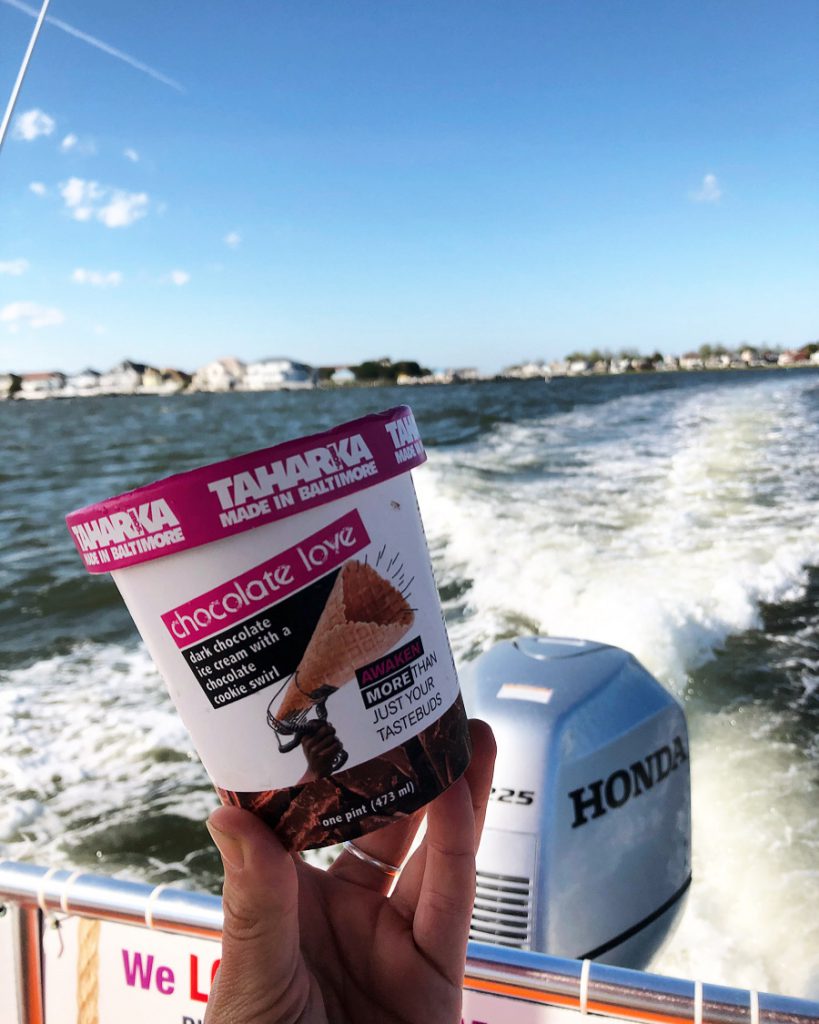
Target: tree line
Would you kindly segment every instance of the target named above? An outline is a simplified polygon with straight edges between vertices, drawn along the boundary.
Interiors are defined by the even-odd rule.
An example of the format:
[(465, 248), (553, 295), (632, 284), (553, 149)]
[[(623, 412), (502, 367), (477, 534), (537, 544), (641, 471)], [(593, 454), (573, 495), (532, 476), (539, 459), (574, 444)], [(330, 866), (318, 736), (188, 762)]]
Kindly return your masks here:
[[(367, 383), (384, 382), (396, 382), (401, 377), (420, 378), (430, 376), (433, 371), (422, 366), (416, 360), (401, 360), (394, 362), (388, 358), (382, 358), (377, 360), (366, 360), (360, 364), (348, 367), (357, 382)], [(336, 371), (336, 367), (320, 367), (318, 371), (319, 381), (329, 381)]]

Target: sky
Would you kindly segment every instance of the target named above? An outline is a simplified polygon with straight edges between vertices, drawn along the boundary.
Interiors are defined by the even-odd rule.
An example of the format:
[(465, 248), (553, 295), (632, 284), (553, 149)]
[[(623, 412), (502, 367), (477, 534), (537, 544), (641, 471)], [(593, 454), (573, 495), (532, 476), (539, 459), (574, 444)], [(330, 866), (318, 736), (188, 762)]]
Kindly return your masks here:
[[(184, 0), (113, 4), (105, 0), (52, 0), (0, 159), (0, 371), (108, 369), (123, 358), (191, 371), (215, 358), (285, 356), (315, 365), (344, 365), (370, 358), (414, 359), (434, 369), (469, 366), (490, 373), (510, 364), (594, 348), (680, 354), (703, 344), (797, 346), (819, 339), (819, 7), (816, 0), (415, 0)], [(35, 8), (19, 0), (0, 0), (0, 109), (4, 109), (34, 25)]]

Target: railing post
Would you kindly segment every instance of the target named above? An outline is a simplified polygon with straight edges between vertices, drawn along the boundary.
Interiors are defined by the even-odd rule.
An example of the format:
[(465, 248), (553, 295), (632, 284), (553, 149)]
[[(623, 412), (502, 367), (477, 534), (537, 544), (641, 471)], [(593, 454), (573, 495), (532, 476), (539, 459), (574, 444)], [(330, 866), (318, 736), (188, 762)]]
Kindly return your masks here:
[(12, 904), (10, 910), (14, 926), (15, 942), (15, 979), (18, 1007), (18, 1024), (44, 1024), (43, 985), (41, 934), (41, 915), (38, 908)]

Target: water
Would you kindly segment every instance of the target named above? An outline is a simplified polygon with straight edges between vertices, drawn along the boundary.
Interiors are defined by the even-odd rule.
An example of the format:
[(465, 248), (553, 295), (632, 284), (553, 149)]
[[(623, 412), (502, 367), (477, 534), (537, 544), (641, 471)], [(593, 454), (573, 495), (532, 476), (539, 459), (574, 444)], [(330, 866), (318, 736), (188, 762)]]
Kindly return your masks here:
[(587, 637), (625, 646), (685, 702), (691, 736), (694, 824), (694, 883), (682, 924), (652, 970), (819, 999), (819, 462), (819, 373), (805, 371), (687, 374), (292, 394), (206, 395), (1, 404), (0, 523), (4, 554), (0, 571), (0, 856), (217, 890), (221, 872), (202, 822), (217, 801), (111, 580), (86, 575), (64, 529), (64, 512), (164, 475), (265, 445), (401, 402), (413, 405), (430, 457), (415, 478), (456, 659), (463, 663), (500, 639), (527, 631)]

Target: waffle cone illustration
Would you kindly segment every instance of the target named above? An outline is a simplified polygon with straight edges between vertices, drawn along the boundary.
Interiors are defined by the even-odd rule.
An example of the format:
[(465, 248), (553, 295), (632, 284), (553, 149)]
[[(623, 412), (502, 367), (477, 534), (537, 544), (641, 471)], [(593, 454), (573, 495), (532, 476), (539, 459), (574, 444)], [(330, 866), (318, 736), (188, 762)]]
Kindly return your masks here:
[[(294, 742), (280, 748), (289, 751), (327, 717), (325, 702), (340, 687), (353, 678), (357, 669), (388, 652), (413, 624), (414, 613), (402, 594), (369, 564), (351, 560), (346, 562), (337, 577), (308, 645), (275, 713), (272, 702), (268, 710), (268, 722), (278, 735), (295, 735)], [(307, 715), (315, 706), (318, 718), (308, 722)]]

